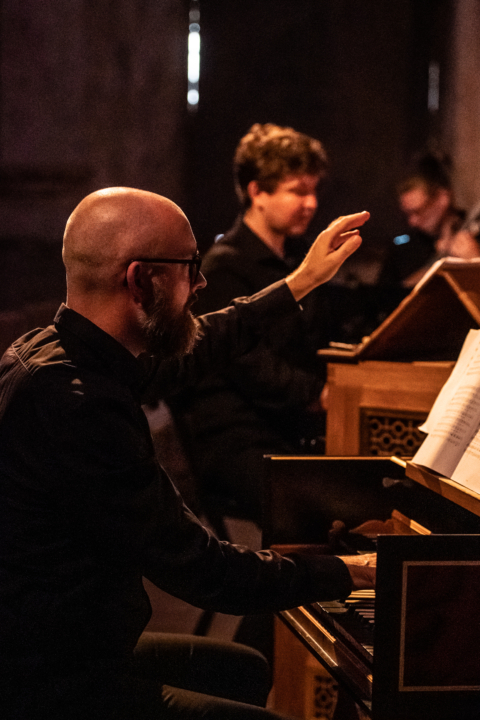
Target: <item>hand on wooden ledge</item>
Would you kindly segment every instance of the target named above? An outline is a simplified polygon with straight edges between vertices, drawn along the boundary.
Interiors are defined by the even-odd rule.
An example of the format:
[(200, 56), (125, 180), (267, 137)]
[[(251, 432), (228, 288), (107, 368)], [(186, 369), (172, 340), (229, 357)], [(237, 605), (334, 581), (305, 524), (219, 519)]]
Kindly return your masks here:
[(346, 565), (350, 573), (354, 590), (367, 589), (375, 588), (376, 570), (376, 553), (369, 554), (347, 556), (341, 556), (341, 558)]

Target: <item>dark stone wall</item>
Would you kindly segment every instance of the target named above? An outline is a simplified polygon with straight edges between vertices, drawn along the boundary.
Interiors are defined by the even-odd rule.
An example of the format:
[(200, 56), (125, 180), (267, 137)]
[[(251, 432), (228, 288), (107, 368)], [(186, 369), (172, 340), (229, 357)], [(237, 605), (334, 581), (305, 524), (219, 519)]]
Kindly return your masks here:
[(454, 162), (454, 183), (457, 199), (460, 206), (470, 210), (480, 203), (480, 41), (480, 0), (457, 0), (453, 19), (451, 23), (453, 38), (446, 85), (446, 96), (443, 133)]
[(185, 125), (186, 115), (186, 42), (188, 27), (188, 5), (180, 0), (23, 0), (0, 0), (0, 349), (33, 322), (50, 322), (55, 307), (64, 299), (63, 266), (61, 260), (61, 241), (66, 220), (79, 200), (94, 189), (115, 185), (139, 187), (164, 194), (180, 204), (184, 202)]

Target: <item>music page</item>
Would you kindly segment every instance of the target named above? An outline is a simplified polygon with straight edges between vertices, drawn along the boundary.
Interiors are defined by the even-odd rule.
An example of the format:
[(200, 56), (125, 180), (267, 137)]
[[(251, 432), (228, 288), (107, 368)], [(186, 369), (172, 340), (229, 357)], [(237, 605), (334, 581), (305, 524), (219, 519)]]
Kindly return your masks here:
[(480, 434), (478, 430), (474, 437), (469, 444), (452, 475), (452, 479), (475, 492), (480, 493)]
[(443, 416), (450, 402), (457, 391), (458, 387), (462, 382), (470, 364), (478, 361), (480, 354), (480, 330), (470, 330), (463, 345), (456, 363), (448, 379), (443, 386), (436, 399), (425, 422), (418, 428), (427, 434), (432, 431), (435, 425)]
[[(465, 462), (477, 464), (477, 471), (480, 472), (480, 437), (478, 433), (480, 426), (480, 331), (476, 330), (469, 333), (454, 370), (438, 397), (422, 429), (426, 429), (428, 435), (414, 457), (413, 462), (427, 467), (451, 479), (467, 448), (471, 446), (471, 452)], [(456, 481), (464, 484), (460, 478), (464, 476), (464, 469), (457, 474)]]

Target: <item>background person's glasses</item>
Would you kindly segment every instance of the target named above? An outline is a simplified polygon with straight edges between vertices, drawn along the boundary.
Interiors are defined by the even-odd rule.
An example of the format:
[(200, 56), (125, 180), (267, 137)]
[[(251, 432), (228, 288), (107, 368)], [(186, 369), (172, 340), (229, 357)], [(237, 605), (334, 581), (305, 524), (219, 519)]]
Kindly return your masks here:
[(201, 255), (197, 252), (193, 258), (191, 259), (151, 258), (137, 258), (136, 262), (167, 264), (184, 264), (189, 266), (189, 274), (190, 282), (192, 286), (197, 282), (200, 272), (202, 261)]

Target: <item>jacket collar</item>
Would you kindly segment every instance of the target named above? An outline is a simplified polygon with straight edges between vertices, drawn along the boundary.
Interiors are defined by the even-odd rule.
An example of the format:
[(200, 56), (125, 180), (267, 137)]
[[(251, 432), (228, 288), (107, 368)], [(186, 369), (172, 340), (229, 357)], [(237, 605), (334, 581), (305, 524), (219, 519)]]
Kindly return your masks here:
[(253, 263), (276, 265), (289, 272), (297, 267), (307, 252), (308, 248), (303, 238), (293, 238), (287, 237), (285, 241), (285, 247), (286, 255), (283, 259), (276, 254), (262, 241), (260, 237), (249, 228), (245, 223), (241, 215), (236, 218), (235, 223), (229, 232), (227, 232), (220, 242), (236, 244), (241, 242), (244, 253)]
[(56, 314), (54, 324), (64, 343), (69, 345), (69, 349), (76, 357), (80, 356), (85, 360), (88, 356), (93, 360), (99, 361), (104, 365), (109, 367), (112, 373), (131, 389), (135, 394), (139, 393), (143, 378), (142, 365), (125, 347), (114, 338), (82, 315), (62, 304)]

